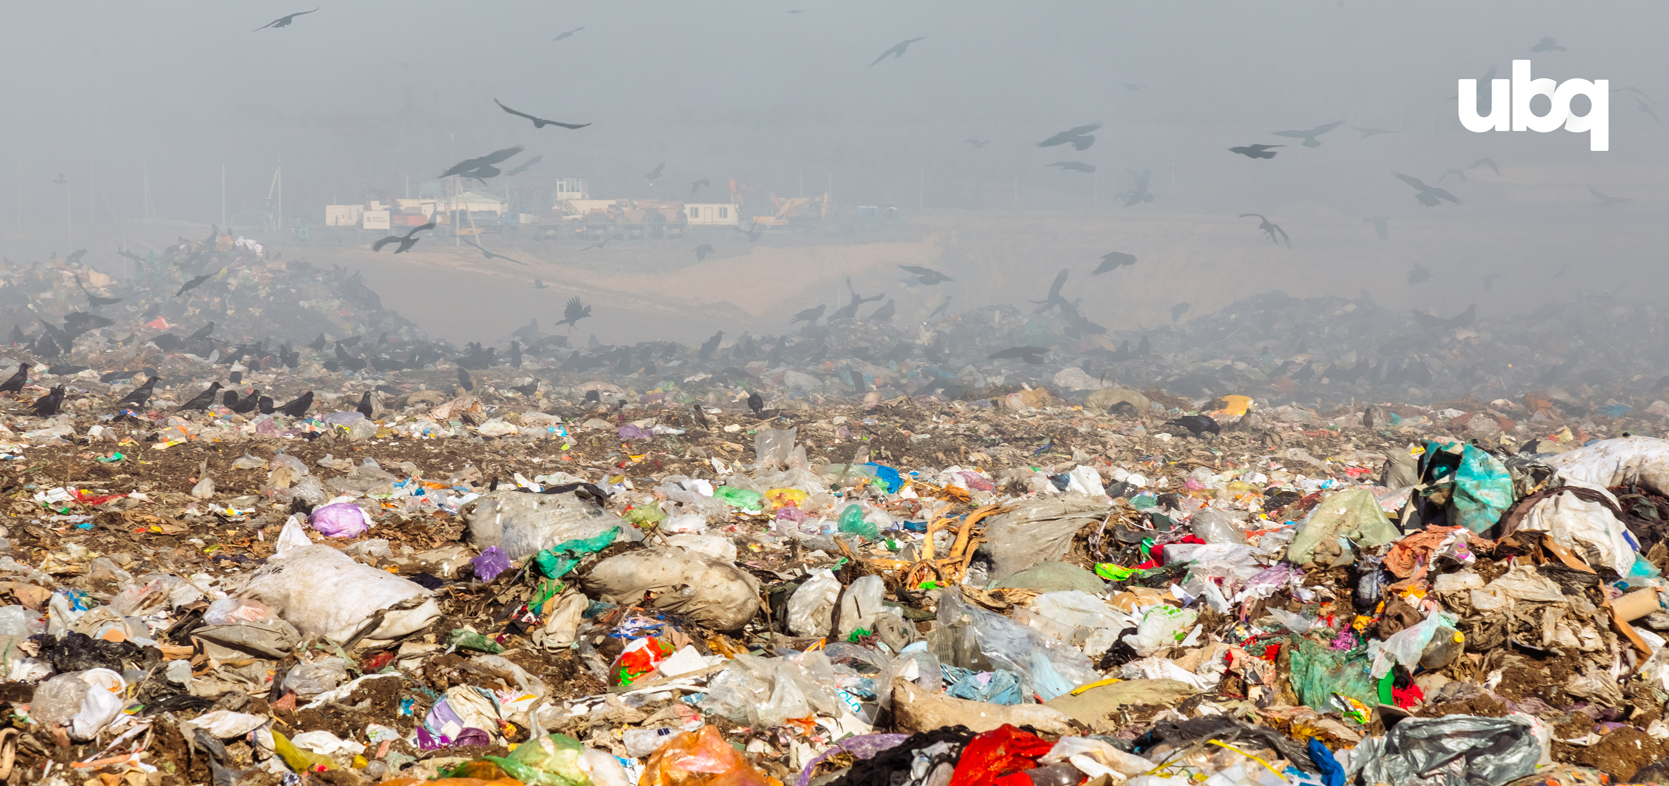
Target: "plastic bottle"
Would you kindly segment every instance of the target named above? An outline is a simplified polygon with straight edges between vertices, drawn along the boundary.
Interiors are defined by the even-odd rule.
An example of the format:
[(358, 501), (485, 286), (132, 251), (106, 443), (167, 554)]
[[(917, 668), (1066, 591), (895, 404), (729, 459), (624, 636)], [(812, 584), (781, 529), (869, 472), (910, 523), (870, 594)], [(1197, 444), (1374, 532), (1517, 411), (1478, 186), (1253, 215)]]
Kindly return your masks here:
[(875, 540), (878, 536), (878, 530), (875, 525), (864, 520), (864, 512), (861, 505), (854, 503), (847, 506), (843, 511), (840, 517), (839, 531), (842, 533), (858, 535), (866, 540)]
[(629, 756), (640, 759), (648, 757), (657, 750), (674, 735), (679, 732), (676, 728), (663, 728), (629, 729), (622, 734), (622, 741)]

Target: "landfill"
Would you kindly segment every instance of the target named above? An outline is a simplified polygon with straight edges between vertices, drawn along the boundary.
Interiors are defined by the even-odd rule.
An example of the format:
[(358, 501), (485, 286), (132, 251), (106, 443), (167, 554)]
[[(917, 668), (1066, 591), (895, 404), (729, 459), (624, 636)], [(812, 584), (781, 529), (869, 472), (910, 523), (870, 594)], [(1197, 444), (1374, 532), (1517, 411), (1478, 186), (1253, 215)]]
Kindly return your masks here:
[[(1637, 305), (1439, 324), (1358, 301), (1263, 295), (1170, 328), (1109, 337), (1003, 305), (909, 327), (858, 320), (701, 345), (583, 346), (533, 325), (489, 347), (430, 340), (347, 271), (284, 261), (220, 233), (140, 261), (145, 275), (117, 282), (68, 259), (15, 270), (0, 289), (0, 323), (13, 327), (0, 403), (0, 475), (6, 514), (0, 547), (0, 780), (71, 785), (280, 783), (601, 786), (1208, 784), (1532, 784), (1666, 781), (1669, 689), (1669, 451), (1658, 379), (1599, 375), (1597, 353), (1644, 349), (1655, 313)], [(1040, 363), (989, 358), (1015, 344), (1048, 349)]]

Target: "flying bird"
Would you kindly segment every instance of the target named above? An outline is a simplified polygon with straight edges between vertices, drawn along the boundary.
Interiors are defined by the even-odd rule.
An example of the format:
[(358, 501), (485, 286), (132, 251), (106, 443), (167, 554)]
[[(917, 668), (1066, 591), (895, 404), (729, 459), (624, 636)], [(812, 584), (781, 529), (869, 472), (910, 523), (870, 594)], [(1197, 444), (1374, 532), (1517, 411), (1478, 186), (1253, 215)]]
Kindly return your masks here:
[(940, 283), (955, 280), (939, 272), (925, 267), (899, 265), (898, 267), (916, 277), (915, 283), (927, 286), (936, 285)]
[(1045, 347), (1029, 346), (1018, 346), (997, 351), (989, 355), (989, 359), (1018, 359), (1032, 365), (1038, 365), (1042, 363), (1049, 350)]
[(1591, 186), (1587, 189), (1595, 198), (1599, 200), (1602, 206), (1609, 207), (1618, 204), (1636, 201), (1636, 198), (1626, 198), (1614, 197), (1606, 195)]
[(810, 325), (815, 325), (818, 319), (822, 317), (826, 310), (827, 304), (820, 304), (819, 306), (812, 308), (805, 309), (795, 314), (791, 319), (790, 324), (795, 324), (801, 322), (806, 322)]
[(1467, 170), (1477, 169), (1481, 167), (1487, 167), (1497, 175), (1500, 175), (1500, 170), (1494, 161), (1490, 158), (1481, 158), (1468, 167)]
[(1372, 224), (1376, 233), (1380, 240), (1384, 241), (1388, 239), (1388, 219), (1384, 216), (1363, 218), (1363, 222)]
[(1284, 147), (1284, 145), (1255, 144), (1246, 146), (1232, 147), (1228, 149), (1231, 152), (1239, 154), (1256, 159), (1272, 159), (1278, 154), (1273, 152), (1273, 148)]
[(507, 177), (513, 177), (527, 170), (542, 161), (542, 155), (536, 155), (529, 159), (503, 174)]
[(1490, 292), (1495, 281), (1504, 277), (1503, 274), (1495, 273), (1490, 273), (1482, 277), (1485, 292)]
[(645, 176), (649, 181), (652, 181), (659, 177), (664, 169), (665, 164), (664, 162), (660, 164)]
[(474, 247), (481, 252), (485, 259), (489, 260), (496, 259), (504, 259), (520, 265), (525, 265), (525, 263), (510, 257), (492, 252), (486, 249), (476, 242), (467, 238), (463, 238), (464, 242)]
[(930, 321), (941, 314), (947, 311), (952, 300), (952, 296), (947, 296), (943, 302), (930, 313), (925, 321)]
[(1567, 261), (1552, 277), (1555, 279), (1562, 278), (1566, 273), (1571, 265)]
[(1416, 178), (1398, 173), (1392, 173), (1395, 177), (1417, 190), (1415, 197), (1419, 203), (1429, 207), (1439, 206), (1441, 200), (1447, 200), (1458, 205), (1463, 203), (1458, 198), (1445, 190), (1427, 185)]
[(550, 288), (539, 278), (535, 278), (533, 282), (533, 287), (536, 289), (541, 289)]
[(1290, 239), (1283, 229), (1270, 221), (1264, 216), (1260, 214), (1247, 213), (1238, 215), (1241, 217), (1258, 217), (1261, 223), (1258, 229), (1264, 232), (1274, 244), (1278, 245), (1283, 239), (1290, 250)]
[(584, 29), (586, 29), (582, 26), (572, 30), (564, 32), (551, 40), (553, 41), (559, 41), (573, 36)]
[(212, 383), (210, 387), (190, 400), (180, 407), (178, 411), (204, 410), (212, 405), (221, 388), (221, 384), (217, 381)]
[(1036, 146), (1043, 148), (1067, 144), (1071, 144), (1075, 150), (1082, 151), (1087, 149), (1094, 144), (1095, 140), (1093, 133), (1101, 128), (1103, 124), (1098, 122), (1091, 124), (1072, 128), (1056, 134), (1041, 142)]
[(1415, 263), (1406, 276), (1408, 285), (1416, 285), (1433, 279), (1434, 278), (1430, 271), (1421, 264)]
[(565, 306), (564, 318), (556, 323), (557, 327), (564, 324), (569, 325), (571, 329), (576, 326), (579, 320), (591, 316), (591, 306), (583, 305), (580, 298), (576, 296), (570, 299)]
[(373, 243), (373, 252), (379, 251), (385, 246), (392, 243), (399, 244), (393, 253), (397, 254), (405, 252), (411, 249), (419, 239), (414, 235), (421, 231), (433, 229), (437, 226), (436, 222), (432, 221), (420, 226), (415, 227), (403, 236), (387, 236)]
[(698, 358), (702, 360), (709, 358), (718, 347), (725, 333), (723, 330), (719, 330), (708, 340), (702, 344), (698, 351)]
[(704, 261), (709, 254), (713, 253), (714, 249), (711, 244), (702, 244), (693, 249), (699, 261)]
[(1113, 271), (1121, 267), (1134, 265), (1138, 259), (1133, 255), (1117, 251), (1104, 254), (1101, 258), (1101, 262), (1096, 269), (1091, 274), (1096, 275)]
[(1130, 191), (1118, 196), (1125, 199), (1123, 206), (1128, 207), (1141, 203), (1154, 201), (1154, 195), (1149, 192), (1149, 184), (1151, 177), (1151, 170), (1144, 170), (1139, 173), (1133, 170), (1127, 170), (1133, 179), (1134, 183)]
[(1172, 306), (1169, 310), (1172, 317), (1173, 324), (1177, 322), (1181, 316), (1187, 312), (1191, 308), (1191, 304), (1187, 302), (1182, 302)]
[(524, 151), (524, 146), (518, 145), (511, 148), (502, 149), (478, 158), (467, 159), (456, 164), (441, 174), (441, 178), (457, 175), (466, 177), (479, 178), (498, 176), (499, 172), (493, 165), (500, 163)]
[(319, 7), (309, 11), (293, 13), (279, 18), (255, 30), (257, 32), (262, 29), (272, 28), (276, 29), (286, 27), (292, 24), (293, 20), (299, 16), (313, 13), (319, 10)]
[(963, 140), (964, 143), (969, 145), (976, 149), (982, 148), (988, 144), (990, 140), (983, 140), (972, 138)]
[(1552, 37), (1542, 37), (1539, 42), (1532, 46), (1529, 51), (1537, 53), (1556, 51), (1561, 52), (1567, 51), (1565, 47), (1557, 44), (1556, 40)]
[(1063, 307), (1068, 304), (1060, 294), (1069, 275), (1069, 269), (1063, 268), (1054, 279), (1044, 301), (1030, 301), (1042, 305), (1033, 313), (1041, 313), (1051, 308)]
[(83, 293), (92, 307), (100, 307), (108, 305), (112, 305), (121, 301), (121, 298), (109, 298), (97, 296), (88, 291), (77, 276), (75, 279), (78, 287)]
[(1655, 112), (1643, 99), (1636, 97), (1638, 111), (1648, 115), (1656, 122), (1661, 122)]
[(189, 291), (199, 287), (210, 279), (219, 274), (220, 270), (204, 274), (193, 278), (184, 283), (180, 289), (176, 292), (176, 297), (180, 296)]
[(558, 126), (567, 129), (576, 129), (588, 127), (591, 123), (577, 124), (566, 123), (537, 117), (511, 108), (503, 104), (495, 98), (494, 102), (506, 113), (529, 120), (536, 129), (541, 129), (548, 125)]
[(1312, 148), (1320, 146), (1320, 141), (1316, 138), (1346, 122), (1342, 120), (1305, 130), (1295, 130), (1272, 132), (1272, 135), (1302, 139), (1302, 146)]
[(1062, 168), (1060, 169), (1089, 173), (1093, 173), (1097, 171), (1096, 167), (1092, 165), (1080, 162), (1072, 161), (1064, 161), (1050, 164), (1047, 166)]
[(690, 194), (693, 196), (699, 189), (710, 185), (710, 181), (705, 178), (692, 182)]
[(884, 60), (890, 55), (895, 58), (901, 58), (911, 44), (921, 40), (924, 40), (925, 36), (903, 41), (880, 54), (869, 66), (872, 67)]
[(1460, 181), (1465, 182), (1466, 178), (1465, 172), (1463, 170), (1451, 168), (1451, 169), (1445, 171), (1440, 177), (1439, 181), (1440, 183), (1447, 179), (1451, 175), (1457, 177)]
[(62, 185), (67, 184), (67, 181), (62, 173), (60, 173), (55, 181), (51, 181), (52, 183)]
[(1369, 138), (1375, 136), (1396, 133), (1396, 131), (1371, 127), (1351, 127), (1352, 130), (1360, 134), (1363, 139)]

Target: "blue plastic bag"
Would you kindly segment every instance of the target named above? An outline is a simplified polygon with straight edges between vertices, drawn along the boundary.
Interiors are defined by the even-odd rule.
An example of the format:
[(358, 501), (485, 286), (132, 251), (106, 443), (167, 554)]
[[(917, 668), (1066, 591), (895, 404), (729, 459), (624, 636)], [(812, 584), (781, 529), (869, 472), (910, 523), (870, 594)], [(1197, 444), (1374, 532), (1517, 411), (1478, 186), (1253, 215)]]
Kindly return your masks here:
[(1493, 527), (1514, 501), (1513, 481), (1505, 466), (1492, 455), (1468, 443), (1464, 448), (1460, 463), (1454, 474), (1455, 488), (1449, 504), (1449, 519), (1452, 524), (1459, 524), (1476, 533), (1484, 533)]

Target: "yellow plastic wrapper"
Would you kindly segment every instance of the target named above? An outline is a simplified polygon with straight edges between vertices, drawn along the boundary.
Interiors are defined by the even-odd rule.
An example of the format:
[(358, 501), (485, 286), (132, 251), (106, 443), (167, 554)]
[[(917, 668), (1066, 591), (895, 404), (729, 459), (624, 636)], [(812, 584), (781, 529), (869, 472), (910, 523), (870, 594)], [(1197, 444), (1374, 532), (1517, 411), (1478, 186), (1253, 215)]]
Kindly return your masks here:
[(808, 498), (809, 494), (803, 490), (792, 488), (779, 488), (766, 491), (764, 495), (777, 509), (791, 505), (798, 507)]

